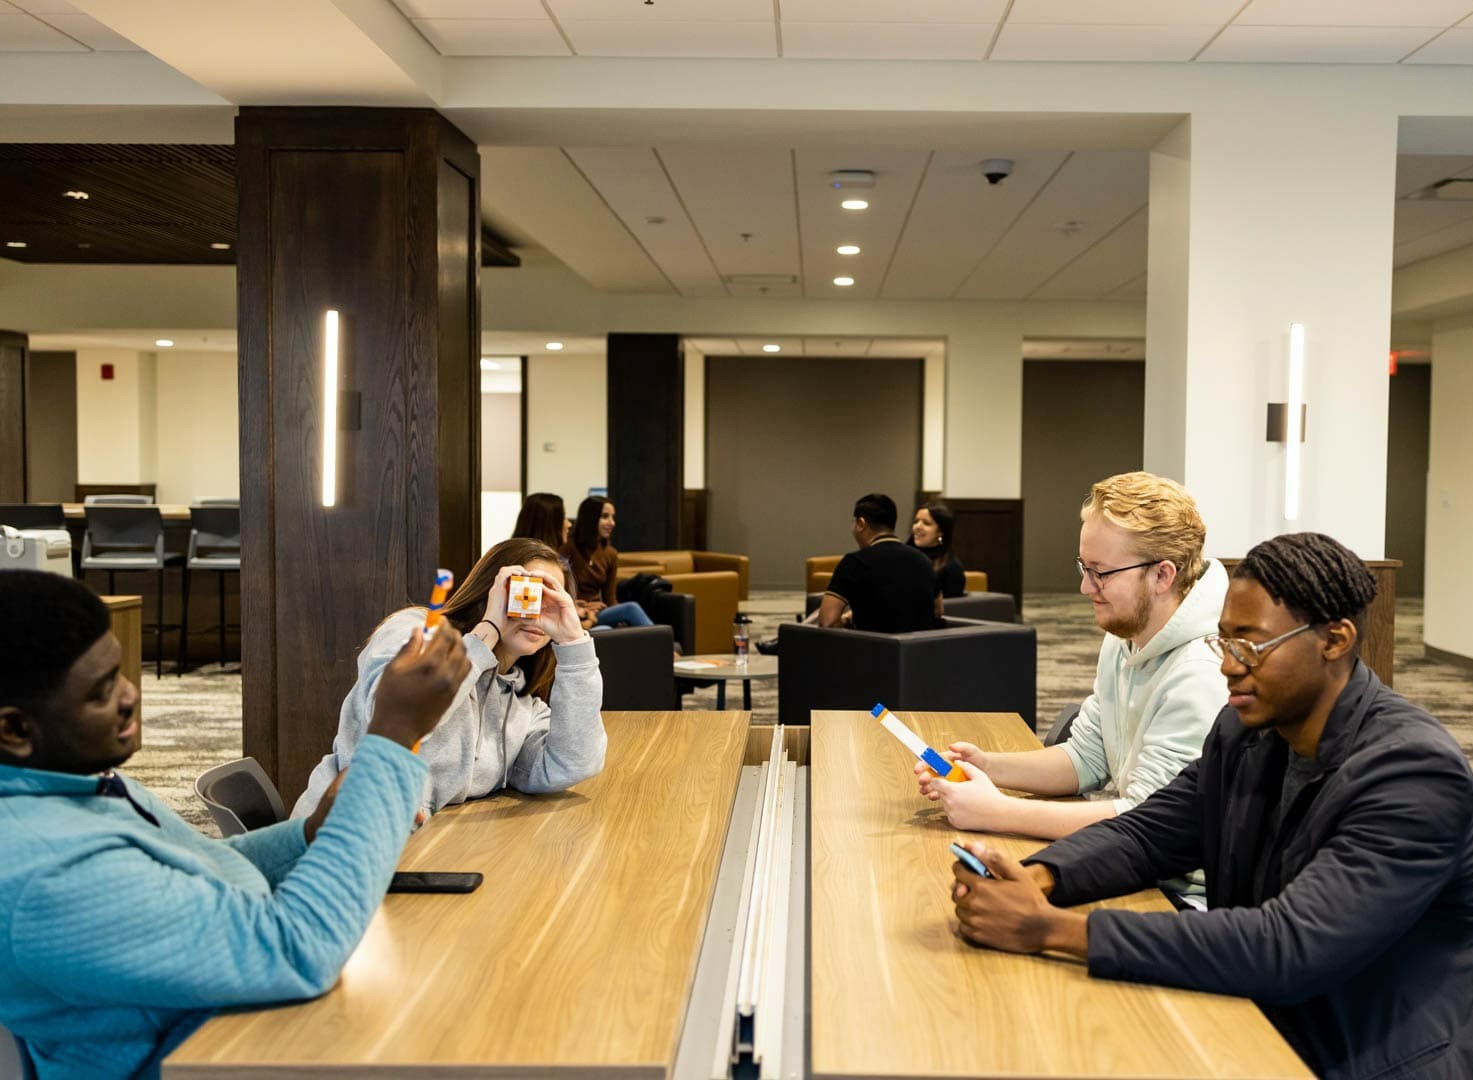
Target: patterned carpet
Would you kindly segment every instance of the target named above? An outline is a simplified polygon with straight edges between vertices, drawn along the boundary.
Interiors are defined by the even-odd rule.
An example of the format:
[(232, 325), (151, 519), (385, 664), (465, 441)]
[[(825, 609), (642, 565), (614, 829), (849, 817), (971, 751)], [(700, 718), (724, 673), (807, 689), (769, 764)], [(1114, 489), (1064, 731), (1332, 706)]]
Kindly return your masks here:
[[(211, 834), (215, 831), (193, 789), (193, 778), (210, 766), (241, 756), (239, 665), (207, 666), (180, 678), (143, 676), (144, 748), (126, 767), (129, 774), (151, 787), (188, 820)], [(1100, 640), (1088, 607), (1075, 594), (1031, 594), (1025, 597), (1025, 617), (1038, 630), (1038, 733), (1043, 736), (1060, 709), (1083, 698), (1091, 689)], [(1425, 658), (1422, 643), (1422, 600), (1402, 598), (1397, 603), (1396, 689), (1444, 722), (1469, 756), (1473, 758), (1473, 680), (1464, 669)], [(803, 595), (795, 592), (759, 592), (742, 606), (752, 617), (754, 639), (772, 636), (780, 622), (792, 620), (803, 607)], [(776, 719), (776, 683), (755, 682), (752, 695), (754, 720), (770, 722)], [(687, 709), (715, 709), (716, 689), (712, 687), (690, 693), (684, 700)], [(739, 684), (732, 684), (727, 705), (740, 705)]]

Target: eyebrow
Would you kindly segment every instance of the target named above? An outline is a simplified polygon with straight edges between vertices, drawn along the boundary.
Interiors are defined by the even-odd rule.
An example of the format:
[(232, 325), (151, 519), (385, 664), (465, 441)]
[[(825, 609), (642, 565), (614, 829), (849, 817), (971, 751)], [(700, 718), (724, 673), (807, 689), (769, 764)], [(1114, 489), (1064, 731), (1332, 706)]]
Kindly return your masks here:
[(87, 690), (89, 694), (110, 681), (114, 680), (120, 675), (121, 669), (121, 663), (115, 665), (108, 671), (92, 683)]

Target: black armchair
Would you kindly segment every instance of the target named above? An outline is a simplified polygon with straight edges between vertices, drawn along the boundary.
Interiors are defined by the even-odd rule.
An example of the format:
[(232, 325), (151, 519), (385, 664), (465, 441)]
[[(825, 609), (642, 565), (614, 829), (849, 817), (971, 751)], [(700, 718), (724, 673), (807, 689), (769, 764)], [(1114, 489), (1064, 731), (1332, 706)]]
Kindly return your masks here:
[(895, 635), (843, 629), (826, 629), (798, 624), (782, 624), (779, 628), (779, 722), (786, 724), (808, 724), (811, 709), (869, 709), (879, 701), (891, 709), (1019, 713), (1031, 729), (1036, 724), (1036, 632), (1031, 626), (946, 617), (942, 629)]
[(969, 592), (957, 597), (945, 598), (942, 603), (945, 616), (969, 619), (1010, 623), (1016, 621), (1017, 613), (1014, 597), (1010, 594), (993, 592)]
[(599, 662), (603, 685), (602, 709), (609, 711), (667, 711), (681, 708), (675, 688), (673, 662), (673, 639), (670, 626), (657, 625), (650, 627), (624, 627), (598, 631), (591, 634)]
[(656, 624), (671, 627), (674, 643), (679, 645), (684, 655), (695, 655), (696, 621), (696, 598), (688, 594), (672, 592), (649, 593), (642, 606), (646, 606), (646, 612)]

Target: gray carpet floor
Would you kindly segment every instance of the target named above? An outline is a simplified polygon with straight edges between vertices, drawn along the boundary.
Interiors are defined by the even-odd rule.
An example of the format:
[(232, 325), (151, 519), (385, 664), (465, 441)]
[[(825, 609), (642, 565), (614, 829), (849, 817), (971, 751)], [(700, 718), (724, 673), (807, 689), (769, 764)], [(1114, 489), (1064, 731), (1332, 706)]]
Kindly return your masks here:
[[(202, 805), (193, 792), (193, 779), (208, 767), (241, 755), (241, 696), (239, 667), (209, 665), (179, 678), (169, 674), (157, 679), (149, 672), (143, 677), (144, 748), (124, 769), (154, 790), (185, 818), (207, 832), (215, 832)], [(1038, 631), (1038, 733), (1043, 736), (1061, 707), (1078, 701), (1090, 692), (1100, 641), (1088, 606), (1076, 594), (1030, 594), (1025, 597), (1024, 616)], [(1422, 644), (1422, 601), (1418, 598), (1398, 599), (1395, 688), (1446, 724), (1468, 755), (1473, 759), (1473, 676), (1461, 668), (1426, 658)], [(759, 592), (742, 606), (752, 617), (754, 638), (771, 636), (780, 622), (792, 620), (803, 608), (801, 592)], [(755, 682), (752, 695), (754, 719), (761, 723), (776, 720), (776, 682)], [(715, 709), (716, 689), (712, 687), (693, 692), (684, 699), (686, 709)], [(739, 707), (741, 693), (735, 684), (728, 692), (728, 707)]]

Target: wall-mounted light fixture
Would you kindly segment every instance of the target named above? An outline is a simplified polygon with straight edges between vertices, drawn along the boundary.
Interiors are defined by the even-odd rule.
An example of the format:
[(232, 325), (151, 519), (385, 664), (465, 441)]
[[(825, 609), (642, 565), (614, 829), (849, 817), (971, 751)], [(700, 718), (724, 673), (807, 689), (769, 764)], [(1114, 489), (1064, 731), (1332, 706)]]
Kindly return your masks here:
[(330, 309), (325, 312), (323, 359), (322, 407), (322, 445), (321, 502), (324, 507), (332, 507), (336, 505), (339, 369), (339, 311)]

